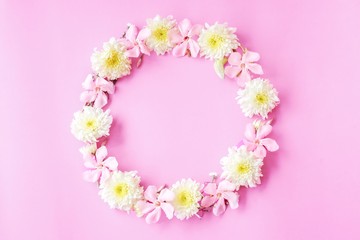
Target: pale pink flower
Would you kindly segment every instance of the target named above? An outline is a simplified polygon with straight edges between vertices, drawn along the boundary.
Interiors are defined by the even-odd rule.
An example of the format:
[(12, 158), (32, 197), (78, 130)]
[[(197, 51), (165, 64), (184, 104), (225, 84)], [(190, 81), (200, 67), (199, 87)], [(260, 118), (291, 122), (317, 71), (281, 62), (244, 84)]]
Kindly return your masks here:
[(228, 63), (231, 65), (225, 68), (225, 74), (230, 78), (237, 78), (237, 81), (238, 85), (243, 86), (243, 84), (247, 81), (251, 80), (250, 71), (254, 73), (259, 75), (263, 74), (263, 72), (262, 67), (258, 64), (254, 62), (258, 61), (260, 59), (260, 55), (258, 53), (245, 50), (245, 51), (242, 56), (240, 52), (235, 52), (231, 53), (228, 59)]
[(94, 107), (101, 108), (107, 104), (108, 100), (108, 95), (106, 94), (113, 94), (114, 92), (114, 84), (110, 81), (108, 81), (103, 78), (95, 76), (91, 74), (89, 74), (86, 78), (82, 85), (85, 90), (81, 95), (79, 99), (83, 102), (88, 103), (94, 102)]
[(174, 208), (170, 202), (174, 200), (174, 193), (169, 190), (168, 188), (158, 189), (154, 186), (149, 186), (144, 193), (145, 200), (138, 201), (135, 206), (136, 211), (138, 216), (140, 217), (147, 214), (145, 219), (148, 224), (154, 223), (158, 222), (161, 216), (161, 212), (163, 211), (168, 219), (172, 219), (174, 212)]
[(100, 178), (100, 185), (102, 185), (110, 176), (110, 172), (113, 171), (117, 170), (118, 164), (117, 159), (116, 161), (115, 157), (110, 157), (106, 158), (107, 154), (108, 154), (107, 150), (105, 146), (101, 146), (103, 147), (98, 148), (95, 154), (95, 156), (88, 155), (85, 159), (84, 165), (90, 170), (85, 171), (83, 175), (85, 181), (93, 182), (97, 182)]
[(229, 204), (230, 208), (234, 209), (238, 208), (239, 195), (236, 191), (236, 185), (226, 180), (222, 180), (218, 185), (214, 182), (208, 183), (204, 189), (204, 193), (208, 194), (208, 196), (204, 196), (201, 202), (201, 206), (207, 208), (213, 206), (212, 211), (215, 216), (219, 216), (225, 212), (227, 203)]
[(139, 31), (135, 25), (130, 24), (125, 34), (124, 38), (120, 39), (121, 42), (125, 45), (127, 49), (126, 54), (128, 57), (135, 58), (139, 57), (142, 54), (150, 55), (150, 49), (146, 46), (145, 41), (149, 36), (150, 36), (151, 32), (149, 29), (145, 28)]
[(198, 54), (200, 50), (200, 48), (198, 42), (193, 38), (199, 36), (200, 33), (203, 26), (199, 25), (194, 25), (193, 27), (189, 19), (185, 19), (178, 24), (178, 29), (172, 30), (170, 33), (170, 38), (173, 43), (178, 45), (173, 48), (172, 53), (175, 57), (180, 57), (184, 56), (189, 52), (191, 56), (195, 58)]
[(272, 127), (269, 122), (263, 123), (265, 122), (260, 122), (255, 123), (251, 123), (247, 124), (245, 131), (245, 136), (244, 143), (247, 148), (249, 151), (253, 151), (258, 157), (263, 158), (266, 156), (267, 152), (268, 151), (272, 152), (276, 151), (280, 148), (279, 147), (275, 140), (274, 140), (270, 138), (264, 138), (272, 132)]

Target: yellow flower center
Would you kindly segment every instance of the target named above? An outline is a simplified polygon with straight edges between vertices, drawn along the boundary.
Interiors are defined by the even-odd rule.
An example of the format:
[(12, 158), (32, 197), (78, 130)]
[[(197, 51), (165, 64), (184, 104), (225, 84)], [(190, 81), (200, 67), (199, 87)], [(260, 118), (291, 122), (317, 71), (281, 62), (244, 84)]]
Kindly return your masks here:
[(122, 62), (120, 53), (114, 49), (113, 48), (110, 52), (108, 57), (106, 58), (105, 63), (106, 68), (111, 68), (113, 69), (118, 67), (121, 63)]
[(217, 49), (218, 47), (222, 45), (225, 40), (223, 37), (217, 34), (213, 34), (213, 35), (209, 37), (208, 42), (209, 47), (213, 50)]
[(268, 102), (268, 95), (264, 93), (258, 93), (255, 98), (257, 103), (260, 105), (265, 104)]
[(185, 208), (190, 206), (194, 203), (194, 199), (191, 193), (187, 190), (183, 190), (179, 192), (176, 197), (176, 202), (181, 206), (185, 207)]
[(123, 198), (127, 195), (129, 191), (129, 187), (128, 184), (124, 183), (120, 183), (115, 186), (114, 185), (114, 189), (115, 195), (119, 198)]
[(167, 41), (168, 35), (168, 29), (166, 28), (167, 27), (161, 26), (157, 28), (153, 31), (152, 35), (153, 33), (154, 38), (158, 41), (163, 42)]
[(94, 130), (96, 127), (96, 123), (95, 119), (88, 119), (85, 123), (85, 128), (88, 130)]
[(246, 174), (250, 171), (251, 167), (249, 163), (247, 162), (242, 162), (237, 165), (237, 169), (236, 169), (238, 173), (239, 174), (241, 175)]

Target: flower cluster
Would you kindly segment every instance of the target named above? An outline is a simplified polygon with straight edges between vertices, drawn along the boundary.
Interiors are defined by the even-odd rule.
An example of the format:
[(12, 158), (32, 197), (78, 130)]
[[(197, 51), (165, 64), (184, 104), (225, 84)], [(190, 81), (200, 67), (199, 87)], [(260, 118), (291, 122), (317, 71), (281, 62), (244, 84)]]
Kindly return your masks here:
[[(157, 223), (163, 214), (167, 219), (176, 218), (182, 220), (196, 216), (201, 217), (203, 212), (211, 212), (216, 216), (221, 216), (229, 206), (232, 210), (238, 208), (239, 196), (239, 189), (243, 187), (255, 187), (261, 183), (262, 169), (267, 152), (277, 151), (279, 147), (275, 140), (268, 137), (272, 130), (271, 120), (266, 120), (269, 114), (279, 103), (278, 93), (269, 80), (252, 75), (263, 75), (263, 68), (257, 63), (260, 59), (260, 54), (248, 50), (241, 45), (236, 34), (236, 28), (230, 27), (225, 23), (205, 24), (206, 25), (192, 24), (189, 19), (185, 19), (178, 23), (170, 16), (163, 18), (158, 16), (147, 20), (147, 25), (140, 29), (130, 23), (124, 34), (118, 38), (112, 38), (103, 44), (102, 49), (95, 49), (91, 57), (92, 68), (93, 72), (87, 76), (82, 85), (84, 89), (79, 99), (84, 103), (83, 109), (75, 113), (71, 126), (71, 132), (79, 140), (87, 144), (79, 150), (83, 155), (85, 170), (83, 176), (85, 181), (97, 183), (99, 190), (99, 195), (110, 207), (128, 212), (134, 211), (138, 217), (144, 217), (147, 223)], [(103, 110), (108, 103), (108, 99), (115, 91), (115, 84), (117, 80), (130, 74), (134, 62), (139, 68), (144, 55), (149, 55), (153, 52), (160, 56), (169, 53), (176, 57), (188, 56), (193, 58), (200, 57), (213, 61), (214, 69), (217, 75), (221, 78), (235, 79), (239, 87), (236, 100), (246, 117), (258, 116), (255, 120), (246, 126), (245, 135), (239, 146), (229, 147), (227, 155), (220, 159), (222, 174), (211, 173), (211, 182), (201, 183), (191, 179), (182, 179), (169, 186), (149, 186), (145, 189), (136, 171), (122, 171), (118, 169), (119, 165), (115, 157), (108, 156), (108, 150), (105, 145), (113, 120), (109, 110)]]

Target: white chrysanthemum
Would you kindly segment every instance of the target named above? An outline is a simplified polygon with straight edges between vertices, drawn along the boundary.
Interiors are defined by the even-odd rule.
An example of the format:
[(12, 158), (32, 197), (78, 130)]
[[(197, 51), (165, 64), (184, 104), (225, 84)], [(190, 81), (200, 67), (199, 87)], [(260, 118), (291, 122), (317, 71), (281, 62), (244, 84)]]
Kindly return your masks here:
[(202, 196), (200, 190), (200, 184), (195, 181), (191, 179), (182, 179), (181, 181), (177, 181), (176, 183), (172, 185), (171, 191), (174, 193), (175, 197), (172, 203), (174, 207), (175, 211), (174, 213), (177, 218), (181, 220), (189, 218), (198, 212), (198, 208), (200, 207), (199, 202)]
[(150, 49), (155, 51), (157, 55), (162, 55), (169, 51), (173, 48), (174, 44), (170, 41), (169, 35), (169, 31), (174, 28), (176, 24), (176, 23), (175, 19), (174, 21), (171, 15), (166, 18), (161, 18), (158, 14), (155, 18), (151, 19), (147, 19), (147, 27), (151, 32), (150, 36), (146, 39), (146, 43), (147, 45)]
[(248, 150), (244, 145), (238, 148), (234, 147), (228, 149), (228, 155), (222, 158), (220, 162), (222, 166), (223, 172), (221, 177), (226, 179), (235, 184), (239, 188), (240, 186), (251, 187), (255, 187), (256, 185), (261, 183), (260, 179), (261, 175), (262, 177), (261, 168), (263, 164), (263, 160), (256, 157), (254, 153)]
[(108, 110), (104, 112), (101, 108), (96, 108), (88, 106), (85, 106), (82, 111), (79, 111), (74, 114), (74, 118), (71, 125), (71, 131), (74, 136), (79, 140), (86, 142), (92, 143), (96, 142), (100, 137), (109, 135), (109, 131), (112, 121), (112, 116), (109, 115), (110, 111)]
[(130, 59), (126, 56), (125, 51), (126, 53), (126, 48), (121, 42), (114, 38), (111, 38), (109, 41), (104, 43), (102, 50), (99, 51), (95, 49), (91, 57), (92, 69), (101, 77), (106, 78), (109, 80), (115, 80), (123, 76), (130, 74), (131, 67), (131, 63)]
[(216, 59), (222, 59), (226, 56), (230, 54), (233, 50), (238, 48), (239, 44), (237, 37), (234, 33), (236, 32), (236, 28), (228, 27), (226, 23), (222, 24), (216, 23), (210, 26), (206, 23), (205, 27), (200, 34), (198, 40), (201, 52), (201, 56), (205, 56), (205, 58)]
[(269, 112), (273, 110), (279, 102), (278, 94), (276, 90), (268, 80), (260, 78), (257, 78), (250, 81), (246, 82), (244, 89), (239, 89), (237, 98), (236, 96), (237, 101), (246, 117), (251, 117), (254, 115), (260, 115), (264, 118), (267, 118)]
[(115, 208), (123, 210), (129, 212), (133, 207), (136, 202), (142, 198), (143, 193), (143, 189), (140, 185), (140, 177), (135, 174), (137, 173), (133, 171), (129, 172), (125, 172), (117, 171), (112, 173), (110, 177), (104, 184), (100, 186), (99, 194), (104, 201), (109, 204), (110, 208)]

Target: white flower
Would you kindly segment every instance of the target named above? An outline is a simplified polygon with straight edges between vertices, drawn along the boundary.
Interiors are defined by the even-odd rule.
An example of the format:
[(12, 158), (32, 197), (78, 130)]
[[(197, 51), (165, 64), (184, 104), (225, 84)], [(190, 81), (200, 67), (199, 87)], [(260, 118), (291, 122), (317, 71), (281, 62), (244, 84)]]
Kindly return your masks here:
[(112, 173), (110, 177), (104, 184), (100, 186), (99, 194), (104, 201), (109, 204), (110, 208), (115, 208), (123, 210), (129, 212), (133, 207), (136, 202), (142, 198), (143, 193), (143, 189), (140, 185), (140, 177), (135, 174), (137, 173), (133, 171), (129, 172), (125, 172), (117, 171)]
[(174, 21), (171, 15), (166, 18), (162, 18), (158, 15), (154, 17), (156, 18), (151, 19), (147, 19), (147, 26), (146, 28), (150, 30), (151, 34), (150, 35), (146, 40), (146, 44), (150, 49), (155, 51), (157, 55), (162, 55), (169, 51), (173, 48), (174, 44), (171, 42), (169, 34), (170, 30), (174, 28), (176, 23), (175, 19)]
[(237, 101), (246, 117), (251, 117), (254, 115), (260, 115), (264, 118), (267, 118), (269, 112), (273, 110), (279, 102), (278, 94), (276, 90), (268, 80), (260, 78), (257, 78), (252, 80), (245, 83), (245, 89), (238, 89), (238, 96), (236, 97)]
[(195, 181), (191, 179), (182, 179), (181, 181), (177, 181), (176, 183), (172, 185), (171, 191), (174, 193), (175, 197), (172, 203), (174, 207), (175, 211), (174, 213), (177, 218), (181, 220), (189, 218), (198, 212), (198, 208), (200, 207), (199, 202), (202, 196), (200, 192), (200, 184)]
[(95, 155), (97, 148), (97, 144), (95, 143), (90, 143), (92, 144), (88, 144), (85, 146), (80, 148), (79, 150), (80, 152), (83, 156), (83, 158), (85, 158), (90, 155)]
[(131, 64), (130, 59), (126, 56), (125, 51), (126, 53), (126, 47), (118, 40), (114, 38), (110, 38), (109, 42), (105, 42), (101, 51), (95, 50), (91, 57), (92, 68), (100, 77), (105, 78), (109, 80), (115, 80), (123, 76), (130, 74)]
[(205, 24), (205, 27), (200, 34), (198, 41), (201, 51), (201, 56), (205, 56), (205, 58), (216, 59), (221, 59), (226, 56), (230, 54), (233, 50), (238, 48), (239, 44), (237, 37), (235, 34), (236, 28), (228, 27), (226, 23), (222, 24), (216, 23), (210, 26), (207, 24)]
[(109, 135), (109, 130), (112, 122), (112, 118), (109, 114), (109, 110), (104, 112), (101, 108), (96, 108), (87, 106), (81, 111), (79, 111), (74, 114), (74, 118), (71, 125), (71, 132), (78, 140), (91, 143), (97, 142), (100, 137)]
[(246, 146), (242, 145), (244, 146), (238, 147), (240, 148), (234, 147), (228, 149), (228, 155), (222, 158), (220, 162), (222, 166), (223, 172), (221, 177), (228, 180), (236, 185), (237, 189), (241, 186), (250, 187), (255, 187), (256, 185), (261, 183), (260, 179), (261, 175), (262, 177), (261, 168), (263, 164), (263, 160), (256, 157), (253, 152), (247, 150)]

